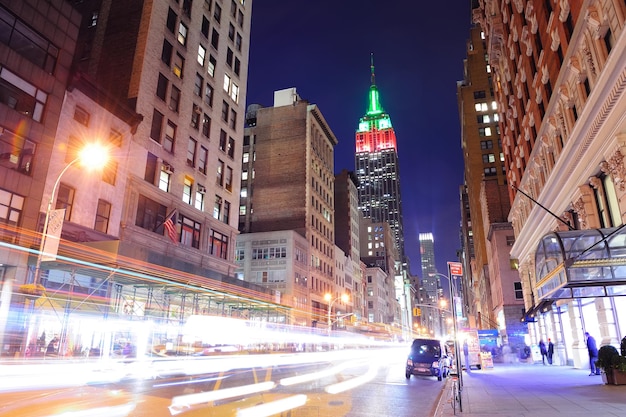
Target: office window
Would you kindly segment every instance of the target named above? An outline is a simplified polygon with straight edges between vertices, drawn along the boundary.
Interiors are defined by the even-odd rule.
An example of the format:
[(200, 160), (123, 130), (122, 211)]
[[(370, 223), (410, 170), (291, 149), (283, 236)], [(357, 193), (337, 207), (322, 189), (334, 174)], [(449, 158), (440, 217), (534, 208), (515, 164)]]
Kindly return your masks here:
[(172, 85), (170, 94), (169, 107), (172, 111), (174, 111), (178, 113), (179, 109), (179, 105), (181, 96), (181, 90), (176, 87)]
[(194, 139), (190, 137), (189, 139), (187, 153), (187, 165), (191, 167), (195, 167), (195, 161), (197, 145), (197, 141)]
[(218, 163), (216, 175), (216, 185), (223, 187), (224, 183), (224, 171), (225, 165), (223, 161), (219, 160), (218, 159)]
[(247, 210), (245, 205), (240, 205), (239, 210), (239, 215), (246, 215)]
[(105, 200), (99, 199), (98, 202), (95, 221), (94, 230), (104, 233), (108, 233), (108, 228), (110, 216), (111, 208), (111, 204)]
[(249, 162), (249, 154), (248, 152), (244, 152), (242, 156), (242, 162), (245, 164)]
[(186, 176), (183, 181), (183, 186), (182, 201), (187, 204), (192, 204), (192, 197), (193, 179), (189, 177)]
[(226, 64), (232, 69), (234, 57), (234, 53), (231, 48), (227, 48)]
[(206, 174), (207, 164), (208, 151), (204, 146), (200, 146), (200, 149), (198, 155), (198, 169), (201, 173)]
[(163, 62), (169, 66), (167, 67), (169, 67), (171, 63), (171, 59), (173, 51), (173, 46), (166, 40), (164, 40), (163, 44), (161, 57), (162, 61)]
[(197, 62), (202, 66), (204, 66), (205, 62), (206, 52), (206, 48), (205, 48), (201, 45), (198, 46)]
[(155, 109), (154, 108), (153, 113), (151, 129), (150, 137), (157, 142), (161, 144), (161, 138), (162, 128), (164, 117), (160, 112)]
[(177, 77), (182, 79), (183, 77), (184, 65), (184, 60), (183, 56), (179, 53), (177, 52), (174, 57), (173, 72)]
[(235, 57), (234, 70), (235, 74), (238, 76), (240, 75), (240, 71), (241, 63), (239, 59), (240, 58)]
[(242, 42), (242, 37), (238, 32), (236, 35), (236, 39), (235, 43), (236, 49), (240, 52), (241, 52)]
[(172, 173), (169, 167), (170, 166), (164, 165), (161, 170), (159, 178), (158, 188), (162, 190), (162, 191), (169, 192), (171, 181)]
[(219, 149), (224, 152), (226, 151), (227, 141), (227, 134), (224, 130), (220, 130), (220, 136), (219, 145)]
[(210, 237), (210, 254), (223, 259), (227, 259), (228, 249), (228, 237), (225, 235), (214, 230), (211, 230)]
[(480, 142), (481, 148), (481, 150), (493, 149), (493, 141), (491, 140), (485, 140)]
[(231, 85), (231, 89), (230, 96), (232, 100), (236, 103), (238, 103), (239, 99), (239, 88), (237, 84), (233, 83)]
[(58, 189), (57, 198), (56, 202), (55, 209), (65, 209), (65, 215), (64, 219), (68, 221), (70, 220), (75, 196), (75, 189), (66, 184), (61, 183)]
[(183, 0), (183, 4), (182, 9), (185, 14), (187, 17), (191, 17), (192, 0)]
[(207, 67), (207, 73), (208, 73), (210, 77), (214, 77), (216, 64), (217, 63), (216, 58), (212, 55), (209, 56), (209, 61)]
[(47, 101), (47, 93), (8, 70), (6, 67), (0, 68), (0, 102), (19, 113), (23, 117), (29, 117), (38, 122), (42, 119), (45, 105)]
[(223, 100), (223, 104), (221, 113), (221, 117), (223, 121), (228, 122), (229, 110), (229, 106), (227, 102)]
[(162, 224), (165, 219), (166, 213), (166, 207), (142, 195), (139, 195), (138, 200), (135, 225), (147, 230), (158, 233), (157, 230), (158, 226)]
[(225, 189), (228, 191), (232, 191), (232, 184), (233, 170), (231, 167), (227, 167), (226, 169), (225, 182)]
[(166, 26), (168, 30), (172, 33), (174, 33), (175, 32), (177, 17), (176, 13), (170, 8), (169, 8), (166, 22)]
[(230, 210), (231, 205), (229, 201), (224, 201), (223, 211), (223, 215), (222, 220), (225, 224), (229, 224)]
[(231, 109), (230, 114), (229, 126), (231, 129), (236, 130), (237, 116), (237, 114), (235, 110), (233, 109)]
[(186, 46), (187, 40), (188, 29), (186, 25), (182, 22), (179, 23), (179, 24), (177, 40), (181, 45)]
[(222, 9), (221, 11), (221, 6), (217, 4), (215, 4), (215, 7), (213, 16), (217, 23), (220, 23), (221, 19), (221, 15)]
[(234, 41), (235, 37), (235, 27), (231, 24), (229, 24), (229, 27), (228, 36), (231, 41)]
[(240, 28), (242, 28), (244, 23), (244, 15), (242, 11), (240, 9), (238, 12), (237, 22)]
[(117, 170), (117, 162), (110, 160), (109, 160), (102, 170), (102, 180), (107, 183), (113, 185), (115, 185)]
[(475, 110), (478, 111), (488, 111), (488, 107), (486, 102), (485, 104), (484, 102), (482, 103), (475, 103)]
[(484, 154), (482, 155), (483, 163), (495, 163), (495, 155), (492, 153), (488, 153), (490, 154)]
[(0, 223), (12, 225), (18, 225), (21, 221), (21, 215), (23, 210), (25, 198), (24, 197), (6, 190), (0, 189)]
[(228, 144), (227, 153), (229, 157), (233, 158), (234, 156), (235, 141), (234, 140), (232, 137), (229, 137)]
[(228, 74), (224, 74), (223, 89), (226, 93), (229, 93), (230, 89), (231, 78), (230, 77)]
[(243, 185), (240, 190), (240, 197), (243, 198), (247, 198), (248, 194), (247, 191), (247, 187), (243, 187)]
[(165, 131), (165, 134), (163, 142), (163, 147), (166, 151), (173, 152), (177, 126), (172, 122), (168, 120)]
[[(22, 136), (15, 133), (3, 127), (3, 132), (0, 136), (0, 152), (3, 156), (2, 161), (2, 166), (6, 168), (14, 170), (24, 174), (30, 174), (32, 167), (32, 161), (35, 155), (36, 147), (35, 143)], [(70, 143), (68, 146), (68, 152), (65, 158), (72, 158), (65, 162), (70, 162), (78, 157), (78, 150), (82, 145), (82, 141), (79, 141), (77, 138), (70, 136)]]
[(196, 77), (194, 83), (194, 87), (193, 91), (194, 95), (195, 95), (200, 97), (202, 93), (202, 89), (203, 87), (204, 81), (201, 75), (197, 73), (196, 72)]
[(202, 18), (201, 31), (202, 35), (206, 38), (208, 38), (209, 30), (209, 21), (204, 15)]
[(146, 168), (144, 174), (144, 180), (151, 184), (155, 184), (154, 183), (156, 176), (158, 159), (157, 156), (149, 152), (146, 159)]
[(213, 30), (212, 28), (211, 42), (211, 46), (216, 50), (218, 49), (219, 41), (219, 32), (214, 28)]
[(514, 285), (515, 299), (522, 300), (523, 300), (523, 290), (521, 282), (514, 282)]
[(211, 107), (212, 107), (213, 95), (213, 87), (208, 83), (205, 84), (204, 102)]
[(75, 109), (73, 118), (79, 123), (85, 126), (89, 126), (90, 115), (88, 111), (79, 106), (76, 106)]
[(222, 207), (222, 198), (216, 194), (214, 202), (213, 215), (214, 218), (219, 220), (220, 218)]
[(202, 125), (202, 135), (208, 138), (210, 135), (211, 120), (209, 116), (205, 113), (203, 114)]
[(201, 224), (185, 216), (181, 215), (180, 218), (181, 230), (180, 241), (181, 245), (192, 247), (198, 249), (200, 248), (200, 240)]
[(191, 127), (197, 130), (198, 130), (201, 116), (202, 114), (202, 110), (199, 106), (194, 103), (192, 106), (191, 120), (190, 123)]
[(195, 208), (201, 211), (204, 211), (204, 206), (205, 188), (199, 184), (195, 194), (195, 205), (194, 203)]

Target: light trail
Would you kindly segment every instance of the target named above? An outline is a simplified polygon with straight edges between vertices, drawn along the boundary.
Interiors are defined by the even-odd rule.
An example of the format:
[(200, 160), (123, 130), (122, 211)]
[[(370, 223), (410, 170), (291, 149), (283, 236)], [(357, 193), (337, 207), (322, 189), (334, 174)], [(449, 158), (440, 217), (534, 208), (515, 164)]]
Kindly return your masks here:
[(236, 416), (239, 417), (267, 417), (305, 405), (308, 397), (304, 394), (300, 394), (282, 399), (239, 410)]

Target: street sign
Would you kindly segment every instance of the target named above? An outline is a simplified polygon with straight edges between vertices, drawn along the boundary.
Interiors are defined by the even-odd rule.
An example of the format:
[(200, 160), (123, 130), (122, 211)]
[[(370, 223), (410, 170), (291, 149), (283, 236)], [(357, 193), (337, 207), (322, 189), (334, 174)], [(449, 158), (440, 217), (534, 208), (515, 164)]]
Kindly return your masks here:
[(448, 262), (449, 271), (451, 276), (462, 276), (463, 274), (463, 268), (461, 263), (457, 262)]

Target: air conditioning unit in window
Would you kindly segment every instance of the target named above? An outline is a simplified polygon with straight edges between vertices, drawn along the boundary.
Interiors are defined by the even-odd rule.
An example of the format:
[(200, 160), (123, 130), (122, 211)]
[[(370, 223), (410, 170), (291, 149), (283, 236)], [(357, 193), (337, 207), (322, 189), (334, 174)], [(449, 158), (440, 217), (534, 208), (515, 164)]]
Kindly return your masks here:
[(206, 191), (206, 187), (202, 185), (198, 184), (197, 187), (197, 191), (200, 193), (204, 194)]
[(172, 174), (174, 171), (173, 167), (168, 163), (164, 162), (163, 161), (162, 170), (165, 172), (169, 174)]

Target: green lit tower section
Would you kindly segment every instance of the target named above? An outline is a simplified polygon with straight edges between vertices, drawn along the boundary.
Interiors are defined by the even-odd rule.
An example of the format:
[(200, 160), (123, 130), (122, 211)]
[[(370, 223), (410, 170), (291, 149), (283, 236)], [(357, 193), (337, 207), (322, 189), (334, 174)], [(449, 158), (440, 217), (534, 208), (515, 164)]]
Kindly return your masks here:
[(380, 103), (379, 93), (376, 85), (373, 58), (372, 54), (371, 59), (371, 85), (369, 90), (368, 111), (360, 120), (358, 129), (356, 133), (356, 150), (355, 159), (356, 175), (359, 181), (358, 191), (359, 197), (359, 209), (363, 214), (365, 218), (370, 218), (375, 222), (388, 222), (393, 232), (401, 260), (404, 260), (404, 243), (402, 219), (399, 171), (396, 137), (389, 115), (384, 111)]

